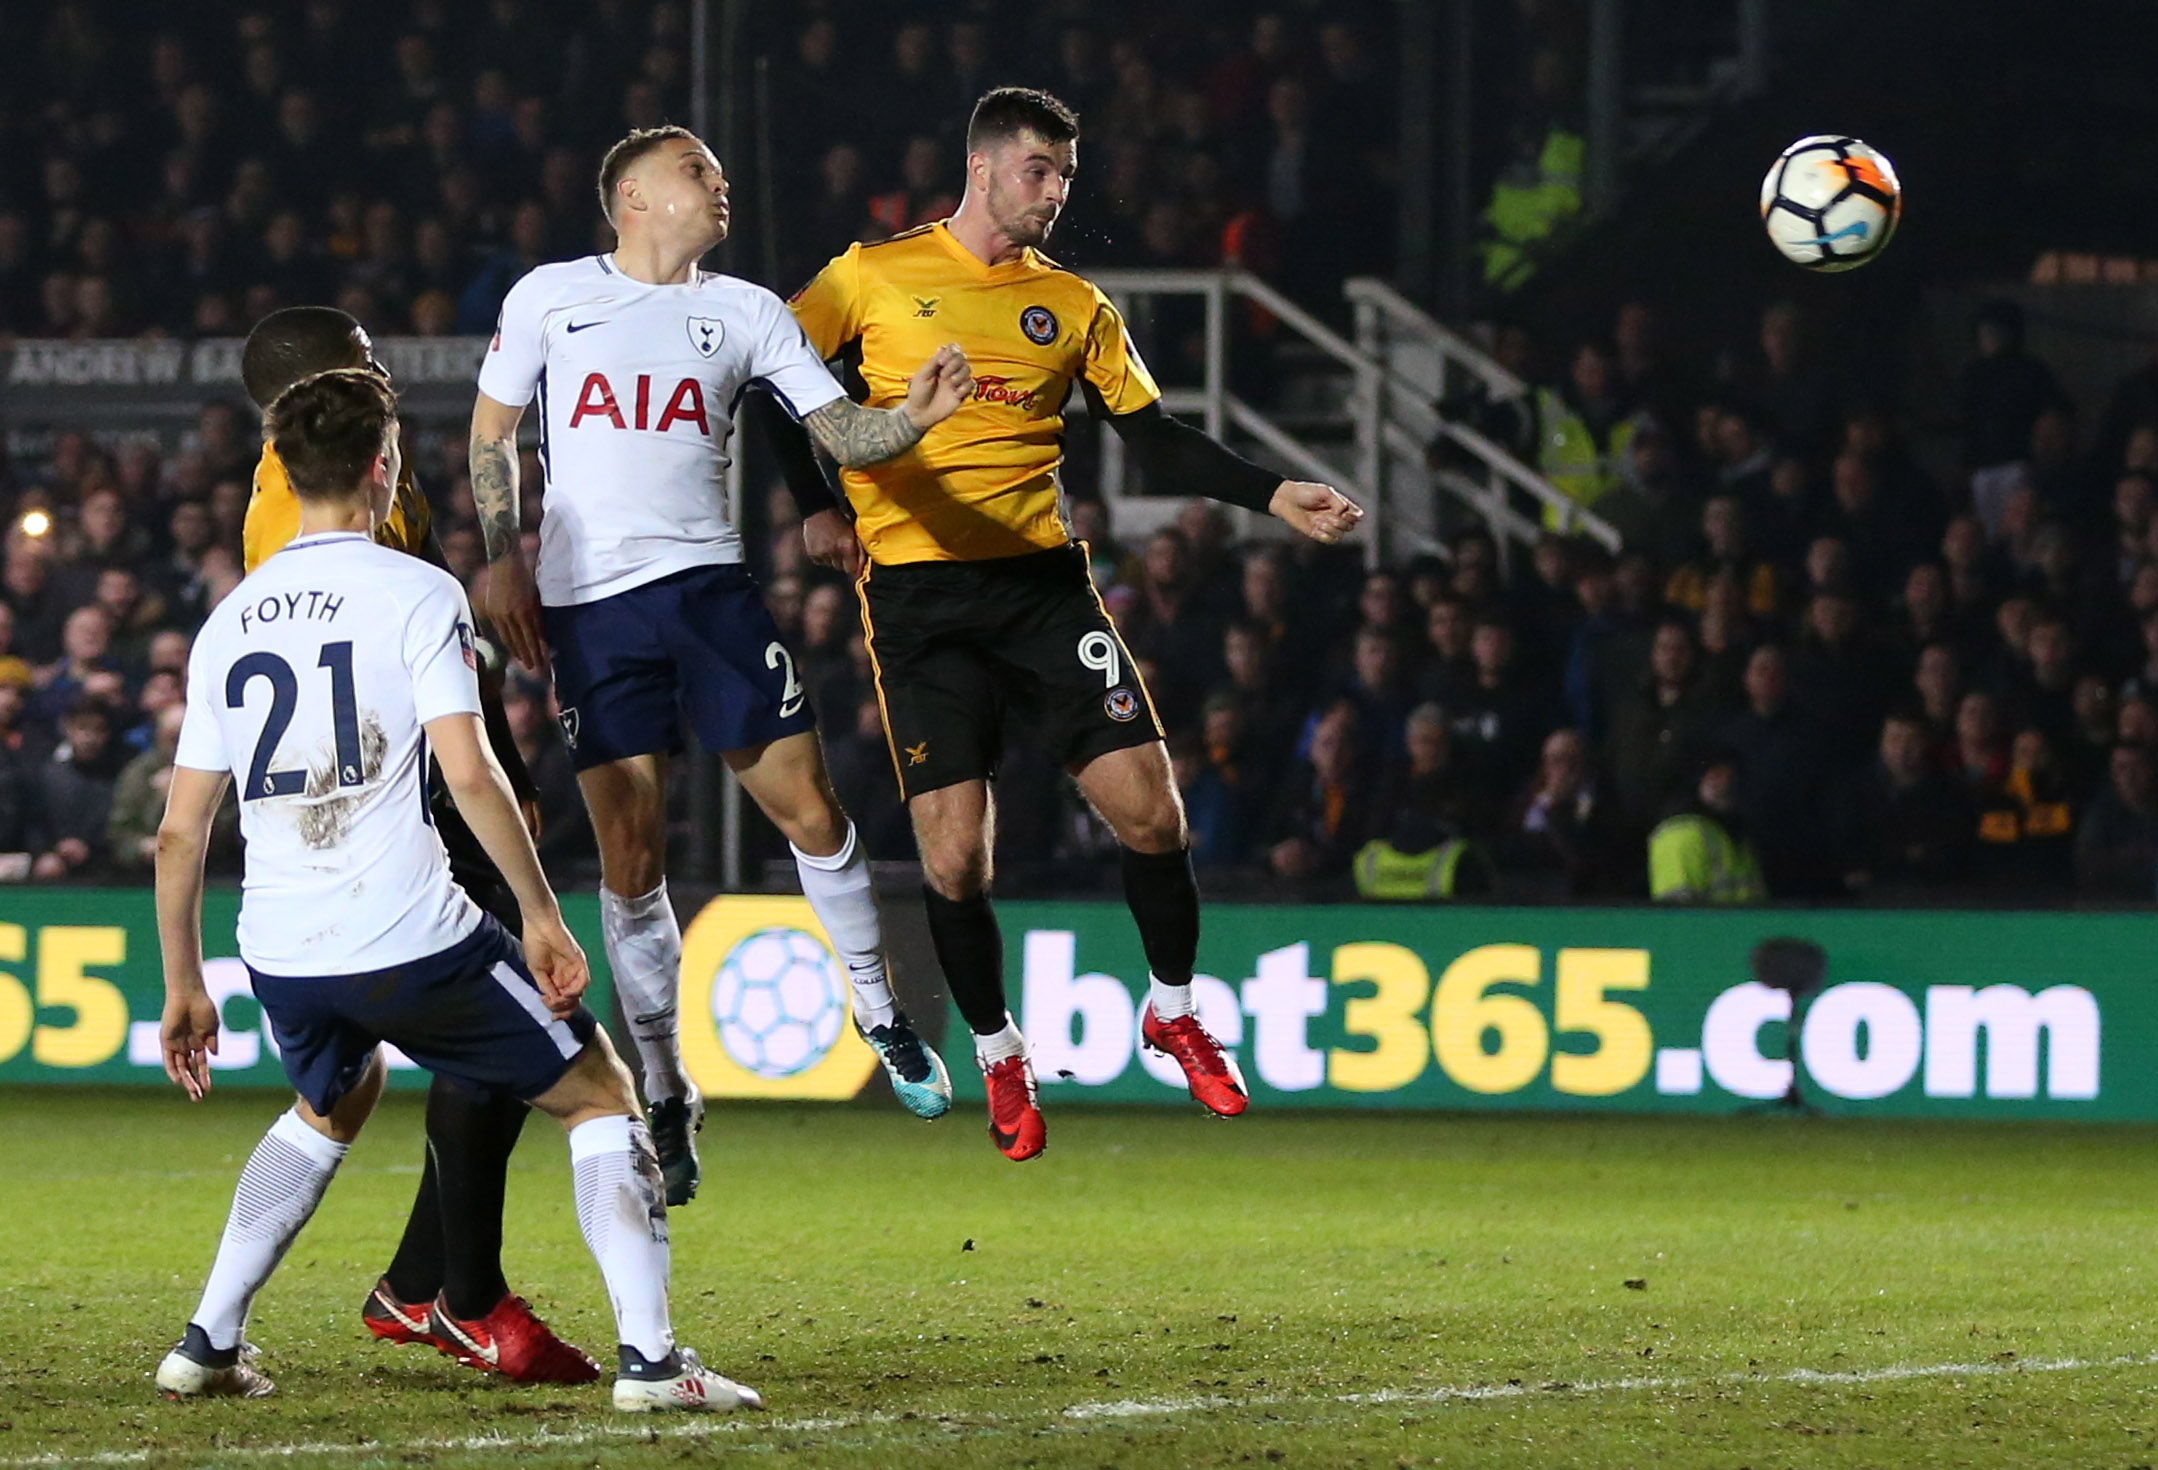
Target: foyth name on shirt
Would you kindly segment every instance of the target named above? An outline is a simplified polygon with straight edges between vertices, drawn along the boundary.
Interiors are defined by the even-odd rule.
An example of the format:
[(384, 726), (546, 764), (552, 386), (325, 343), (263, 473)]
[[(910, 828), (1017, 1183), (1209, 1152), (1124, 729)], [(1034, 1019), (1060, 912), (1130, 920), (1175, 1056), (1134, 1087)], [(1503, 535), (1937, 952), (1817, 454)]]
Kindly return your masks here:
[(256, 632), (257, 627), (285, 622), (308, 621), (332, 622), (344, 606), (342, 594), (312, 589), (268, 594), (240, 607), (238, 618), (242, 633)]

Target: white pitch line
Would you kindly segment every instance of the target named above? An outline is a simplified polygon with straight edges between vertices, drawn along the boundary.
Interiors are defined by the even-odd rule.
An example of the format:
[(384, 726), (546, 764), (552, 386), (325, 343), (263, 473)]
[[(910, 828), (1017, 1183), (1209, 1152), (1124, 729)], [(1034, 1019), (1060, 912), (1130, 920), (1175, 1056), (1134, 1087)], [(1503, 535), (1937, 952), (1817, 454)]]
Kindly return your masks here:
[[(726, 1434), (780, 1434), (842, 1431), (907, 1422), (942, 1426), (960, 1434), (1046, 1418), (1080, 1421), (1141, 1419), (1303, 1403), (1379, 1406), (1452, 1402), (1473, 1403), (1563, 1393), (1576, 1395), (1678, 1391), (1709, 1386), (1754, 1385), (1832, 1386), (1957, 1377), (2001, 1377), (2158, 1364), (2158, 1355), (2128, 1355), (2098, 1360), (2064, 1358), (1907, 1365), (1847, 1370), (1792, 1369), (1773, 1373), (1738, 1373), (1697, 1377), (1626, 1377), (1606, 1380), (1424, 1386), (1332, 1395), (1186, 1396), (1082, 1403), (1037, 1416), (963, 1414), (946, 1418), (878, 1412), (852, 1416), (786, 1419), (730, 1415), (690, 1419), (662, 1426), (624, 1423), (558, 1433), (350, 1442), (316, 1442), (216, 1449), (219, 1461), (292, 1459), (360, 1454), (371, 1456), (423, 1453), (570, 1450), (607, 1442), (706, 1438)], [(153, 1459), (185, 1458), (197, 1453), (181, 1447), (70, 1455), (54, 1453), (0, 1460), (0, 1470), (43, 1470), (47, 1467), (144, 1464)]]

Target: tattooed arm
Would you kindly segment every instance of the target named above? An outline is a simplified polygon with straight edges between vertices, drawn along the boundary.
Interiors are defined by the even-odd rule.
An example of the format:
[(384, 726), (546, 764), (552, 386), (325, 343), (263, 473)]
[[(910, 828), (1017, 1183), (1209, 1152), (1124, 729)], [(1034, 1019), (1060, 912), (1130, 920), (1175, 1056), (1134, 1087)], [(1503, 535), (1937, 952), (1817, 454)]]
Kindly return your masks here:
[(889, 460), (911, 448), (927, 430), (950, 415), (972, 394), (973, 382), (967, 361), (956, 344), (942, 347), (911, 377), (905, 403), (888, 409), (869, 408), (841, 398), (807, 414), (801, 422), (818, 444), (844, 467), (857, 467)]
[(517, 428), (524, 410), (500, 403), (481, 392), (476, 399), (467, 459), (472, 491), (489, 566), (482, 603), (485, 613), (517, 661), (537, 672), (548, 667), (536, 583), (522, 544)]
[(516, 437), (523, 410), (504, 405), (482, 394), (476, 400), (467, 459), (472, 489), (488, 560), (492, 563), (520, 547), (520, 487)]

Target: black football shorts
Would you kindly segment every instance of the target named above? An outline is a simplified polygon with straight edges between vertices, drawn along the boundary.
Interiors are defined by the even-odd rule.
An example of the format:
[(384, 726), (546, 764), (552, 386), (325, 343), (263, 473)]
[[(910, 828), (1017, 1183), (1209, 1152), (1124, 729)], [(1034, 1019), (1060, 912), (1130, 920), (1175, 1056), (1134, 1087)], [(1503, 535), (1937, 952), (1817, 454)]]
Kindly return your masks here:
[(1093, 587), (1083, 546), (1068, 545), (1014, 557), (962, 562), (925, 562), (868, 566), (860, 583), (865, 631), (902, 798), (994, 774), (1009, 717), (1024, 737), (1067, 770), (1105, 753), (1163, 739), (1163, 730), (1142, 677)]

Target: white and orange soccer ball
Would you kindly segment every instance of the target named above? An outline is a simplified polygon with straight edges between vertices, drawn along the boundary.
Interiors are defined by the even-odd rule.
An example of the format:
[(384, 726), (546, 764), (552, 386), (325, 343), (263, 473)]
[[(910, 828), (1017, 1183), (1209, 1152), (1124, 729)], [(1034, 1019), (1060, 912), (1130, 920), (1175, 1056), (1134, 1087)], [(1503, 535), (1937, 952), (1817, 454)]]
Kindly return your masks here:
[(1901, 212), (1902, 190), (1890, 160), (1864, 142), (1847, 136), (1815, 135), (1800, 140), (1783, 151), (1767, 173), (1760, 192), (1760, 210), (1769, 239), (1785, 257), (1810, 270), (1829, 272), (1850, 270), (1876, 257), (1893, 236)]

